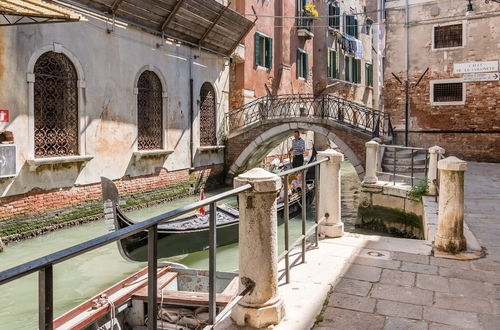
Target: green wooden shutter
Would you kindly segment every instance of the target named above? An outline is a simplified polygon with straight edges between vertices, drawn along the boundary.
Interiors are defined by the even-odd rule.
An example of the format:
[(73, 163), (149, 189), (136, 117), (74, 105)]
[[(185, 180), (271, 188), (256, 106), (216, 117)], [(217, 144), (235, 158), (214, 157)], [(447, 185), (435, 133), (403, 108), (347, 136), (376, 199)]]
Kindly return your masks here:
[(338, 54), (335, 50), (333, 53), (333, 78), (339, 78), (339, 67), (338, 58)]
[(304, 57), (304, 72), (303, 77), (304, 79), (308, 79), (308, 55), (307, 53), (303, 53)]
[(265, 60), (266, 60), (265, 66), (270, 69), (272, 66), (272, 55), (273, 51), (272, 44), (272, 38), (268, 37), (265, 38), (266, 52)]
[(338, 29), (340, 29), (340, 7), (335, 7), (335, 27)]
[(335, 8), (333, 4), (331, 3), (329, 3), (328, 8), (329, 22), (329, 26), (331, 27), (335, 27), (335, 17), (333, 17), (335, 13)]
[(332, 52), (329, 48), (327, 51), (327, 76), (331, 78), (333, 78), (332, 71)]
[(299, 78), (300, 76), (300, 71), (302, 67), (300, 53), (299, 49), (297, 49), (296, 54), (296, 77)]
[(354, 16), (353, 17), (353, 21), (354, 27), (353, 32), (354, 30), (354, 36), (357, 38), (359, 38), (358, 21), (358, 18)]
[(345, 33), (347, 33), (347, 16), (345, 12), (342, 17), (342, 31)]
[(255, 52), (254, 56), (255, 58), (255, 62), (256, 66), (262, 65), (261, 60), (261, 55), (260, 57), (261, 52), (260, 47), (260, 34), (257, 32), (256, 31), (254, 40), (255, 44)]
[(349, 59), (351, 59), (347, 56), (345, 56), (345, 67), (344, 65), (345, 73), (345, 79), (346, 81), (350, 81), (349, 66), (350, 66), (349, 63), (350, 62)]

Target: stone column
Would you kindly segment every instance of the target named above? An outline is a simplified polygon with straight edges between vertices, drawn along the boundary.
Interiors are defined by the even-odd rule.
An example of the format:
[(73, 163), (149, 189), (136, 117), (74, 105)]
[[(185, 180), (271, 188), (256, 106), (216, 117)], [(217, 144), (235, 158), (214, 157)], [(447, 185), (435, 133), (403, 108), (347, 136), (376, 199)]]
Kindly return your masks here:
[(317, 156), (318, 160), (329, 158), (329, 160), (320, 164), (320, 175), (319, 182), (320, 182), (318, 203), (317, 207), (320, 221), (325, 216), (325, 222), (320, 227), (320, 233), (328, 237), (341, 237), (344, 232), (344, 225), (341, 219), (341, 186), (340, 167), (344, 155), (332, 149), (329, 149), (325, 151), (319, 151)]
[(429, 161), (427, 177), (428, 183), (428, 191), (429, 195), (435, 196), (437, 193), (437, 174), (438, 168), (437, 170), (438, 159), (440, 154), (444, 154), (445, 151), (446, 150), (438, 146), (433, 147), (429, 148)]
[(244, 289), (241, 284), (254, 283), (255, 285), (252, 291), (244, 297), (232, 310), (231, 317), (239, 326), (248, 326), (256, 328), (261, 328), (280, 323), (284, 315), (284, 306), (278, 291), (277, 215), (276, 196), (281, 187), (281, 180), (278, 176), (260, 168), (255, 168), (242, 174), (235, 179), (234, 184), (236, 188), (246, 184), (253, 184), (253, 189), (243, 193), (239, 194), (239, 264), (240, 290)]
[(374, 184), (378, 182), (377, 172), (377, 155), (379, 147), (379, 143), (373, 140), (365, 143), (366, 149), (366, 159), (365, 170), (366, 168), (365, 177), (362, 183), (370, 184)]
[(438, 169), (440, 170), (439, 195), (438, 231), (435, 238), (435, 247), (439, 250), (452, 253), (456, 253), (466, 248), (466, 240), (463, 233), (464, 209), (464, 172), (467, 168), (467, 163), (455, 157), (448, 157), (438, 162)]

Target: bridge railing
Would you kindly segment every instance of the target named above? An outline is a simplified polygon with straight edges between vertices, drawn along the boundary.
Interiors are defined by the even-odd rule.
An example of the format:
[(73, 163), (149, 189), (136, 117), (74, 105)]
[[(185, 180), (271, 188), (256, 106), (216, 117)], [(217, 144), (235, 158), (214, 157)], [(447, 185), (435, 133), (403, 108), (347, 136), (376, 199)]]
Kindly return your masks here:
[(230, 111), (226, 116), (226, 121), (227, 129), (231, 132), (247, 127), (254, 124), (268, 120), (288, 118), (305, 118), (328, 119), (341, 124), (369, 133), (374, 137), (379, 136), (392, 136), (392, 127), (389, 114), (378, 110), (373, 109), (358, 103), (340, 98), (330, 95), (323, 95), (315, 96), (311, 94), (285, 94), (287, 95), (266, 96), (255, 100), (234, 111)]

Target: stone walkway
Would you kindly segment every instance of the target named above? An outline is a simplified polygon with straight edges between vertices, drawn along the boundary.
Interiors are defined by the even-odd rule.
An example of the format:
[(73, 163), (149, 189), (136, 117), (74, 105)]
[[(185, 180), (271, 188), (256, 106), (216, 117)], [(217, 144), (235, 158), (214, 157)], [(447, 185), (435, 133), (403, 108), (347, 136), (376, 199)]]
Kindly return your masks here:
[(313, 329), (496, 329), (500, 329), (500, 164), (470, 163), (465, 178), (466, 222), (482, 246), (486, 248), (487, 257), (473, 261), (460, 261), (433, 257), (422, 251), (411, 251), (403, 252), (400, 245), (396, 239), (386, 239), (391, 243), (386, 246), (367, 246), (350, 257), (345, 269), (331, 286), (331, 292), (324, 302), (324, 307)]

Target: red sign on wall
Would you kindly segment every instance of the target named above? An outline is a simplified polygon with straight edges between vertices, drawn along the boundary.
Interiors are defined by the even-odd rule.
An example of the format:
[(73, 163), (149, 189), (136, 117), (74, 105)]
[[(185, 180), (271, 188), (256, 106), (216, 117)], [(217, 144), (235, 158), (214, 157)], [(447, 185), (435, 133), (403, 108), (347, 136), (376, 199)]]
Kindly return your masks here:
[(0, 123), (8, 123), (9, 121), (9, 110), (4, 109), (0, 109)]

